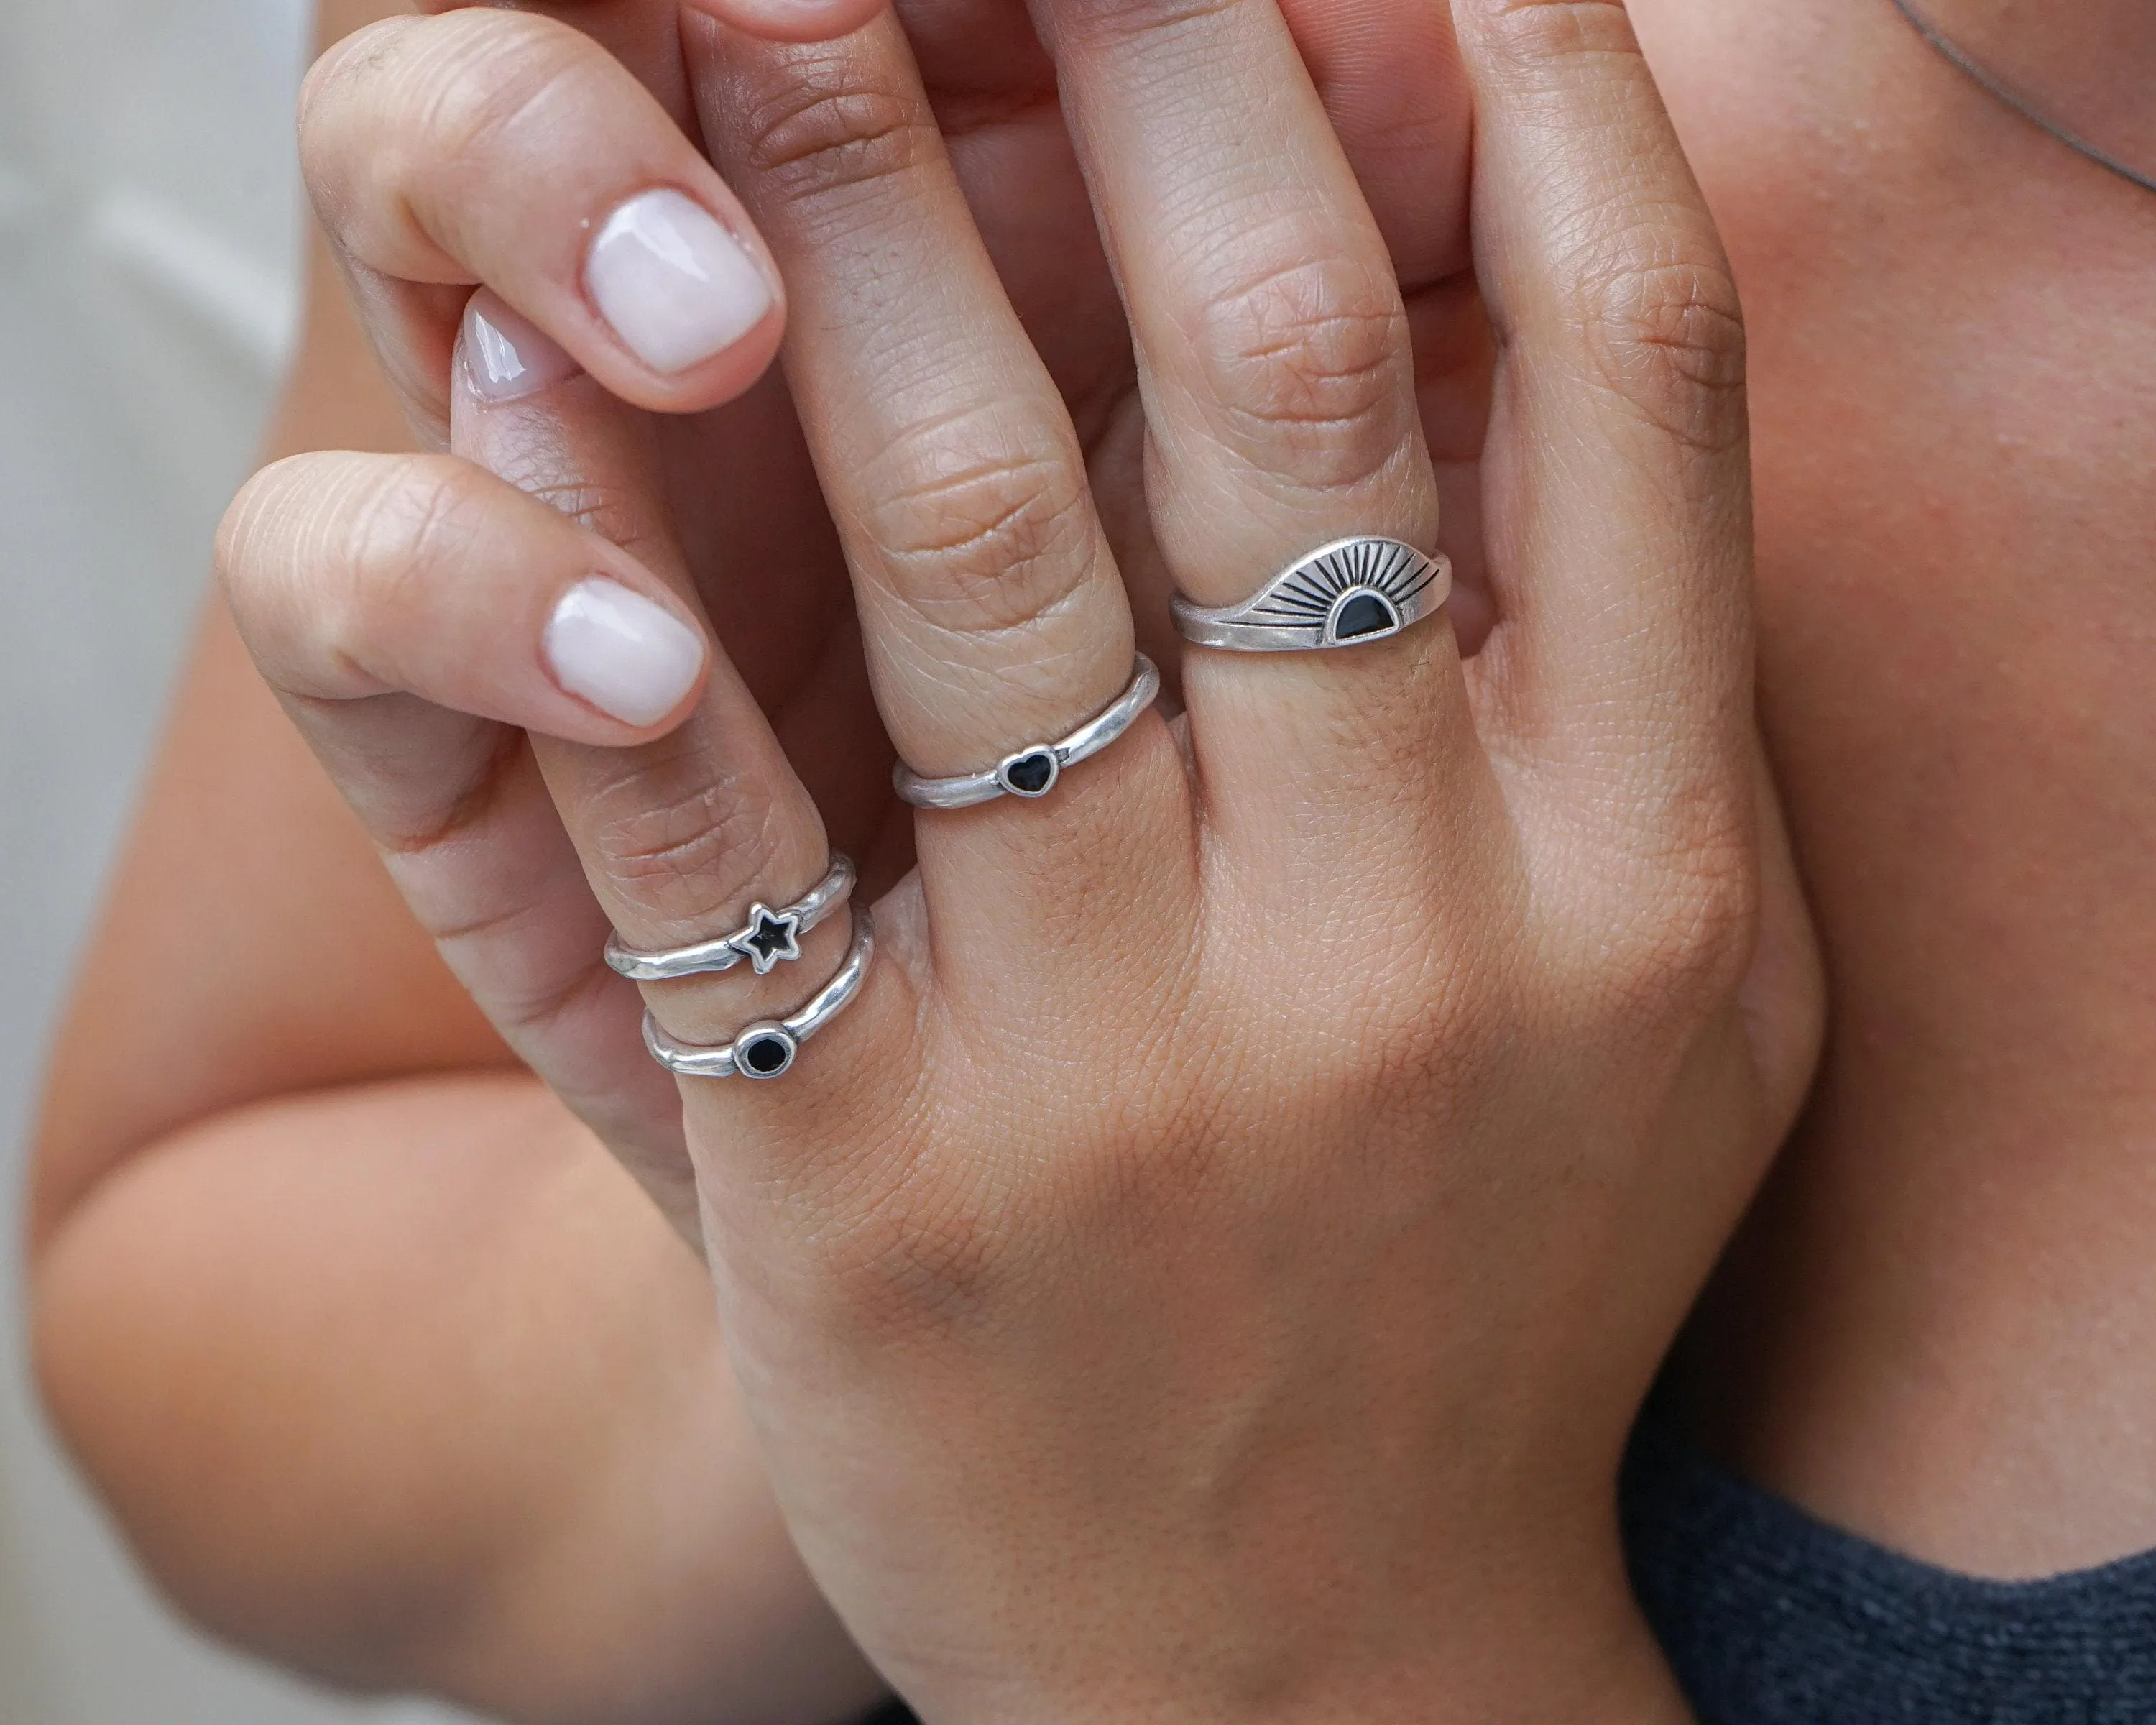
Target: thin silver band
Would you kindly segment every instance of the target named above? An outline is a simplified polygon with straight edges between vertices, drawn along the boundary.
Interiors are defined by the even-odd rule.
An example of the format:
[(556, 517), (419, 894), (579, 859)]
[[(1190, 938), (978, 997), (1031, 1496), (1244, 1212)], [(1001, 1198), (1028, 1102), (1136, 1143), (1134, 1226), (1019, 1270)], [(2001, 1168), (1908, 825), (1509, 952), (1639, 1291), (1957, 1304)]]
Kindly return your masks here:
[(1250, 598), (1235, 605), (1201, 608), (1178, 593), (1171, 603), (1175, 625), (1185, 638), (1201, 645), (1236, 651), (1291, 651), (1356, 645), (1390, 638), (1440, 608), (1450, 593), (1450, 566), (1442, 554), (1431, 557), (1397, 539), (1363, 536), (1333, 542), (1298, 560)]
[(854, 864), (842, 854), (832, 852), (828, 873), (818, 885), (797, 902), (777, 911), (760, 901), (752, 903), (743, 927), (728, 935), (690, 946), (661, 951), (640, 951), (628, 947), (616, 933), (606, 943), (605, 961), (616, 973), (636, 981), (654, 981), (728, 971), (744, 961), (751, 963), (758, 975), (766, 974), (778, 963), (799, 958), (799, 940), (849, 900), (857, 879)]
[(956, 809), (975, 806), (1005, 794), (1038, 798), (1052, 789), (1064, 769), (1101, 752), (1119, 737), (1158, 695), (1161, 682), (1157, 667), (1143, 654), (1136, 655), (1132, 678), (1124, 691), (1109, 707), (1059, 742), (1030, 745), (1012, 753), (993, 768), (972, 773), (939, 778), (925, 778), (901, 762), (894, 768), (893, 783), (901, 798), (918, 809)]
[(677, 1075), (701, 1077), (740, 1076), (763, 1081), (781, 1076), (792, 1067), (800, 1047), (842, 1011), (858, 994), (875, 952), (873, 919), (866, 909), (856, 908), (854, 913), (854, 938), (845, 958), (829, 982), (800, 1009), (783, 1020), (763, 1020), (744, 1028), (729, 1044), (716, 1046), (685, 1044), (666, 1034), (647, 1009), (644, 1021), (644, 1040), (651, 1057)]

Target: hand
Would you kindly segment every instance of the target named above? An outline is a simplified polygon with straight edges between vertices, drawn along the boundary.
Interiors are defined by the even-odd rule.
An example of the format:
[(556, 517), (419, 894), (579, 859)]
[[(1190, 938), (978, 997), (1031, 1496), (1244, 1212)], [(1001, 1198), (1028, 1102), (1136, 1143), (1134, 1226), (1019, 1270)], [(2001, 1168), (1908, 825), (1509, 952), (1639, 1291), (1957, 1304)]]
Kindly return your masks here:
[[(1648, 1376), (1793, 1106), (1810, 1056), (1816, 995), (1751, 735), (1744, 476), (1734, 307), (1706, 218), (1614, 11), (1478, 0), (1460, 18), (1478, 105), (1476, 247), (1500, 347), (1481, 486), (1493, 631), (1466, 662), (1441, 623), (1342, 655), (1188, 660), (1188, 762), (1153, 716), (1036, 805), (1007, 801), (919, 822), (920, 869), (879, 906), (886, 950), (860, 999), (779, 1086), (690, 1081), (680, 1101), (729, 1340), (802, 1549), (862, 1644), (931, 1718), (1386, 1717), (1664, 1711), (1675, 1705), (1625, 1599), (1608, 1502), (1617, 1451)], [(782, 265), (793, 299), (788, 377), (853, 572), (882, 719), (904, 757), (929, 773), (972, 768), (1097, 711), (1128, 676), (1133, 627), (1106, 517), (1061, 393), (1002, 295), (896, 28), (879, 23), (832, 46), (784, 49), (692, 27), (688, 67), (705, 136)], [(1435, 542), (1438, 494), (1394, 270), (1276, 13), (1062, 0), (1043, 13), (1142, 361), (1146, 525), (1183, 588), (1221, 603), (1320, 540), (1356, 531)], [(228, 536), (228, 575), (244, 628), (363, 802), (422, 760), (415, 695), (578, 740), (536, 744), (561, 826), (610, 919), (639, 946), (710, 936), (822, 872), (814, 808), (745, 687), (716, 657), (695, 712), (660, 744), (598, 726), (547, 676), (541, 643), (557, 597), (596, 568), (691, 622), (644, 428), (584, 376), (508, 401), (453, 400), (457, 447), (533, 485), (573, 470), (640, 560), (495, 495), (459, 566), (322, 555), (366, 540), (333, 493), (303, 562), (261, 492)], [(652, 1004), (675, 1035), (711, 1041), (801, 990), (726, 978), (654, 986)], [(511, 828), (467, 826), (429, 845), (532, 868)], [(394, 733), (316, 708), (380, 689)], [(333, 600), (311, 631), (276, 586)], [(818, 933), (803, 976), (837, 962), (838, 928)]]
[[(582, 267), (590, 239), (633, 194), (660, 184), (686, 188), (728, 224), (764, 268), (752, 224), (699, 154), (675, 0), (613, 0), (562, 8), (589, 36), (531, 10), (462, 9), (383, 23), (346, 42), (316, 69), (303, 108), (310, 187), (386, 367), (425, 437), (447, 439), (454, 347), (475, 280), (495, 290), (468, 309), (524, 347), (533, 379), (580, 367), (649, 413), (635, 416), (637, 484), (585, 469), (573, 445), (521, 452), (511, 476), (591, 531), (569, 533), (470, 462), (330, 454), (301, 457), (260, 475), (234, 510), (223, 555), (235, 587), (281, 580), (301, 531), (350, 547), (336, 579), (347, 603), (416, 567), (478, 579), (476, 557), (523, 583), (512, 550), (531, 536), (646, 594), (691, 590), (839, 843), (883, 885), (911, 865), (911, 825), (888, 790), (889, 744), (873, 711), (841, 553), (787, 391), (778, 380), (752, 388), (780, 336), (783, 304), (705, 361), (662, 372), (640, 362), (596, 313)], [(367, 819), (415, 911), (520, 1055), (611, 1142), (686, 1235), (698, 1229), (675, 1093), (641, 1050), (634, 999), (596, 964), (604, 922), (526, 759), (518, 726), (600, 745), (654, 736), (686, 706), (691, 691), (659, 723), (620, 723), (571, 698), (536, 661), (517, 688), (493, 683), (470, 650), (424, 666), (390, 641), (316, 639), (337, 661), (328, 677), (265, 650), (265, 668)], [(901, 8), (959, 178), (1014, 306), (1070, 408), (1100, 483), (1121, 565), (1140, 583), (1147, 638), (1166, 653), (1165, 584), (1138, 494), (1140, 428), (1132, 348), (1042, 53), (1022, 12), (998, 0), (911, 0)], [(1435, 14), (1377, 0), (1292, 0), (1288, 14), (1443, 362), (1463, 298), (1465, 115), (1449, 31)], [(1472, 341), (1464, 366), (1429, 367), (1424, 411), (1471, 444), (1483, 386)], [(844, 28), (860, 8), (841, 1), (772, 14), (803, 29)], [(736, 23), (751, 18), (759, 0), (723, 0)], [(535, 629), (552, 595), (531, 595)]]

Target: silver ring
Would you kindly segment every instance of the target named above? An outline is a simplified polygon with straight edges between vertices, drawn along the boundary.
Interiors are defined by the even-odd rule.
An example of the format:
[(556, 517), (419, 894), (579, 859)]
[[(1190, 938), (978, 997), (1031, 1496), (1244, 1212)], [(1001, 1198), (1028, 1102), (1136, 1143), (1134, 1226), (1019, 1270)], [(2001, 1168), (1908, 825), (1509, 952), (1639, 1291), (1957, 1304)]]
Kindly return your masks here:
[(617, 932), (607, 942), (604, 962), (619, 974), (641, 982), (724, 972), (747, 960), (758, 975), (768, 973), (777, 964), (800, 957), (800, 939), (850, 899), (857, 878), (854, 864), (842, 854), (832, 852), (828, 873), (816, 886), (794, 904), (776, 911), (760, 901), (752, 903), (743, 927), (731, 934), (690, 946), (662, 951), (640, 951), (627, 947)]
[(800, 1048), (856, 998), (875, 949), (872, 917), (865, 908), (854, 912), (854, 938), (847, 956), (828, 983), (799, 1009), (783, 1020), (766, 1020), (749, 1024), (723, 1046), (685, 1044), (667, 1034), (647, 1009), (642, 1027), (645, 1045), (653, 1059), (677, 1075), (702, 1077), (741, 1076), (760, 1081), (781, 1077), (793, 1065)]
[(1065, 768), (1101, 752), (1119, 737), (1157, 696), (1161, 685), (1158, 668), (1143, 654), (1136, 655), (1132, 678), (1122, 694), (1106, 710), (1059, 742), (1029, 745), (1012, 753), (994, 767), (969, 774), (934, 778), (922, 777), (901, 762), (893, 768), (893, 784), (901, 799), (920, 809), (954, 809), (974, 806), (1005, 794), (1032, 798), (1047, 795)]
[(1235, 605), (1202, 608), (1178, 593), (1171, 604), (1176, 627), (1185, 638), (1201, 645), (1239, 651), (1286, 651), (1348, 646), (1388, 639), (1439, 609), (1450, 593), (1450, 565), (1442, 554), (1430, 557), (1402, 541), (1377, 536), (1354, 536), (1329, 543), (1299, 560), (1249, 599)]

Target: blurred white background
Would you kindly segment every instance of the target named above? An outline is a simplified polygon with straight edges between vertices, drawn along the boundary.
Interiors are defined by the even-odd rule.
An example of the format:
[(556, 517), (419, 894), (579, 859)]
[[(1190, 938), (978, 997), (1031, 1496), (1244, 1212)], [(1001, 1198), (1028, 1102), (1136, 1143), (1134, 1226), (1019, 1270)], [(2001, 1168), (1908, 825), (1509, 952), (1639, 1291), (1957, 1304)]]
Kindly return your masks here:
[(21, 1337), (18, 1205), (37, 1072), (69, 968), (90, 918), (203, 586), (210, 536), (223, 502), (248, 467), (296, 312), (300, 206), (289, 120), (311, 21), (311, 0), (7, 0), (0, 7), (0, 564), (8, 622), (0, 634), (0, 1189), (8, 1206), (0, 1237), (0, 1725), (326, 1725), (326, 1721), (441, 1722), (449, 1716), (413, 1703), (366, 1707), (321, 1696), (221, 1653), (175, 1623), (151, 1598), (44, 1431), (28, 1387)]

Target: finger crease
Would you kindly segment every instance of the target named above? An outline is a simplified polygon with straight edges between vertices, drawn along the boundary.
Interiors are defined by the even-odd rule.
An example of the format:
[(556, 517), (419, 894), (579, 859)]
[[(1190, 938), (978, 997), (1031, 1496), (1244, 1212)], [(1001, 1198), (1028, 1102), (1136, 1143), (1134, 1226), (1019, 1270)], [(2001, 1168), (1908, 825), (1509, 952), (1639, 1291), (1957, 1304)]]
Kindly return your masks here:
[(439, 820), (414, 832), (377, 834), (377, 843), (387, 855), (400, 859), (418, 855), (462, 838), (495, 808), (526, 753), (526, 737), (521, 731), (506, 726), (466, 785), (451, 797)]

